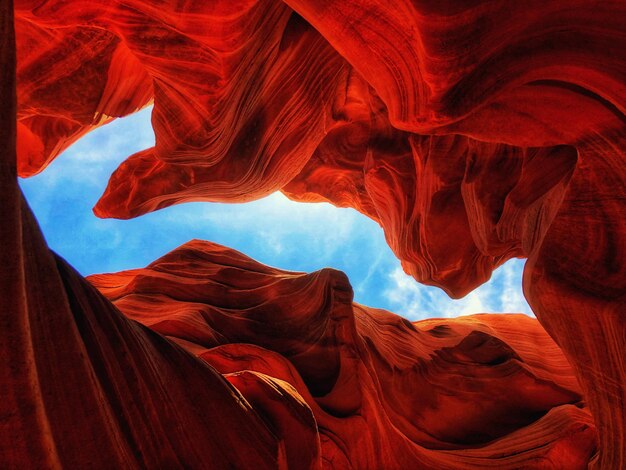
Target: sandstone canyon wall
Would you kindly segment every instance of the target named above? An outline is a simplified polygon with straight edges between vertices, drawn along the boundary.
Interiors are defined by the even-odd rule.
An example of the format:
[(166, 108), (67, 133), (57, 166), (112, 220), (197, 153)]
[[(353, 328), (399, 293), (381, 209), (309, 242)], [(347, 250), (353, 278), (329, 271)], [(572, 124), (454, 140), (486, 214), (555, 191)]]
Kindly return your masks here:
[[(2, 301), (1, 344), (0, 463), (9, 468), (578, 468), (620, 469), (626, 465), (625, 345), (626, 340), (626, 3), (619, 1), (491, 1), (270, 0), (202, 1), (2, 0), (0, 216)], [(156, 146), (131, 156), (115, 171), (94, 211), (100, 217), (129, 218), (185, 201), (246, 202), (280, 190), (293, 200), (352, 207), (378, 222), (407, 273), (458, 298), (489, 279), (491, 271), (512, 257), (526, 258), (523, 290), (538, 320), (512, 315), (486, 315), (411, 323), (393, 314), (353, 303), (349, 280), (332, 268), (305, 275), (266, 267), (231, 249), (193, 240), (142, 269), (84, 279), (49, 250), (19, 190), (16, 177), (36, 174), (85, 132), (151, 104)]]

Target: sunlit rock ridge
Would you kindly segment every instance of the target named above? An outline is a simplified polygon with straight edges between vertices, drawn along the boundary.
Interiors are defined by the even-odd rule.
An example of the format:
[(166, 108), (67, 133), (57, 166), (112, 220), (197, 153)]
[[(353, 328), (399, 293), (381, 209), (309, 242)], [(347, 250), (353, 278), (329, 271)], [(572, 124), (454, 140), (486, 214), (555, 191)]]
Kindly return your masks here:
[[(227, 468), (442, 469), (493, 468), (618, 469), (626, 467), (626, 318), (626, 2), (580, 1), (290, 0), (286, 1), (0, 0), (0, 267), (1, 336), (0, 465), (4, 468)], [(440, 287), (453, 297), (461, 297), (489, 279), (492, 271), (510, 258), (527, 258), (522, 288), (538, 320), (519, 315), (488, 315), (410, 322), (395, 314), (353, 303), (351, 285), (344, 274), (331, 268), (308, 274), (267, 267), (234, 250), (195, 239), (141, 269), (83, 278), (49, 249), (17, 185), (17, 178), (36, 174), (83, 134), (151, 104), (156, 146), (132, 155), (113, 173), (94, 211), (100, 217), (130, 218), (187, 201), (248, 202), (280, 190), (292, 200), (354, 208), (379, 223), (404, 270), (419, 282)]]

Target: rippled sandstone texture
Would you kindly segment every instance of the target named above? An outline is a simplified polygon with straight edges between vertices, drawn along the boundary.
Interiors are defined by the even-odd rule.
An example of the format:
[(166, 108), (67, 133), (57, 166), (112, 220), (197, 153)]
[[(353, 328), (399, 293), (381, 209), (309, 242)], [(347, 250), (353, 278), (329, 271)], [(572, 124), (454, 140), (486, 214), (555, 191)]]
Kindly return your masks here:
[[(321, 460), (336, 466), (382, 465), (438, 465), (462, 468), (485, 458), (495, 466), (516, 465), (525, 448), (556, 449), (547, 459), (524, 462), (525, 466), (591, 466), (612, 469), (626, 466), (625, 410), (626, 178), (624, 150), (626, 143), (626, 2), (564, 1), (305, 1), (119, 2), (119, 1), (15, 1), (17, 48), (17, 105), (12, 109), (11, 34), (3, 34), (2, 145), (2, 302), (13, 315), (2, 320), (3, 352), (10, 366), (1, 376), (11, 393), (2, 406), (3, 458), (32, 456), (34, 462), (85, 463), (110, 451), (121, 461), (141, 462), (167, 438), (168, 459), (185, 464), (214, 461), (209, 454), (246, 442), (252, 450), (247, 464)], [(335, 319), (327, 307), (314, 308), (330, 284), (349, 292), (342, 277), (327, 271), (305, 288), (287, 274), (283, 289), (301, 290), (302, 311), (292, 312), (294, 333), (286, 333), (261, 314), (257, 329), (232, 319), (211, 325), (215, 313), (190, 320), (185, 304), (163, 317), (161, 290), (177, 286), (176, 279), (162, 279), (141, 297), (141, 285), (104, 291), (125, 314), (180, 342), (215, 367), (210, 369), (160, 337), (122, 318), (116, 309), (68, 268), (54, 262), (21, 200), (14, 180), (13, 131), (17, 134), (17, 168), (22, 176), (35, 174), (88, 130), (152, 103), (156, 145), (126, 160), (113, 175), (95, 211), (98, 216), (128, 218), (176, 203), (195, 200), (243, 202), (280, 190), (293, 199), (351, 206), (378, 221), (405, 270), (421, 282), (438, 286), (459, 297), (488, 279), (492, 270), (510, 257), (525, 257), (524, 292), (538, 319), (572, 366), (581, 388), (560, 383), (567, 369), (561, 355), (524, 356), (523, 349), (548, 340), (533, 320), (485, 317), (450, 321), (435, 342), (418, 323), (414, 334), (387, 314), (352, 305), (346, 293), (344, 330), (320, 326), (318, 317), (301, 320), (311, 310)], [(404, 361), (422, 359), (450, 347), (451, 364), (473, 363), (465, 373), (474, 375), (483, 358), (493, 378), (473, 409), (466, 401), (433, 410), (421, 381), (461, 392), (452, 369), (405, 372)], [(482, 334), (490, 334), (508, 364), (516, 361), (567, 392), (547, 392), (548, 402), (507, 402), (507, 378), (497, 375), (498, 361), (480, 351)], [(344, 350), (323, 345), (300, 358), (290, 339), (298, 333), (302, 344), (322, 338), (341, 338), (353, 368), (363, 368), (374, 383), (346, 373), (363, 400), (358, 409), (350, 392), (324, 397), (340, 383), (331, 379)], [(223, 443), (192, 443), (199, 417), (194, 412), (206, 393), (214, 393), (231, 430), (242, 422), (240, 435), (231, 438), (216, 421)], [(152, 385), (182, 367), (176, 361), (184, 361), (205, 380), (223, 384), (198, 393), (193, 405)], [(242, 368), (236, 352), (228, 361), (203, 350), (243, 341), (269, 351)], [(80, 438), (89, 441), (85, 418), (96, 405), (109, 447), (94, 455)], [(320, 449), (311, 444), (294, 457), (292, 435), (311, 436), (313, 418), (320, 428)], [(83, 414), (58, 394), (74, 380), (85, 394)], [(114, 362), (140, 372), (136, 389), (123, 388), (130, 373), (106, 369)], [(588, 416), (573, 394), (581, 394), (596, 424), (599, 446), (594, 454)], [(565, 445), (561, 432), (569, 426), (550, 421), (564, 412), (577, 438)], [(338, 418), (348, 430), (323, 432), (324, 412)], [(83, 318), (103, 321), (87, 339)], [(9, 31), (11, 3), (2, 1), (2, 22)], [(445, 409), (465, 418), (459, 430), (446, 429), (454, 423)], [(161, 408), (136, 409), (137, 395)], [(210, 295), (193, 308), (221, 307)], [(178, 384), (181, 393), (195, 394), (194, 384)], [(197, 263), (182, 268), (175, 263), (167, 268), (192, 273)], [(341, 451), (329, 459), (328, 449), (339, 442)], [(158, 338), (158, 348), (146, 348), (146, 338)], [(388, 410), (398, 402), (418, 409)], [(348, 420), (354, 410), (368, 410), (357, 420)], [(510, 424), (497, 421), (500, 412), (512, 417)], [(513, 332), (505, 338), (493, 321)], [(243, 371), (227, 383), (219, 376)], [(364, 430), (347, 422), (365, 420)], [(155, 426), (155, 414), (169, 420)], [(152, 321), (144, 310), (154, 303)], [(386, 334), (386, 323), (399, 323)], [(191, 449), (209, 449), (201, 456)]]
[(412, 323), (392, 313), (352, 303), (352, 289), (344, 274), (328, 268), (311, 274), (288, 272), (264, 266), (233, 250), (207, 242), (193, 240), (142, 269), (88, 277), (90, 282), (127, 316), (168, 337), (224, 374), (254, 404), (260, 392), (247, 390), (259, 373), (292, 385), (294, 394), (311, 408), (315, 420), (308, 434), (293, 436), (296, 449), (319, 437), (321, 464), (333, 468), (509, 468), (548, 466), (584, 468), (595, 450), (595, 433), (590, 415), (582, 403), (579, 386), (563, 354), (536, 321), (524, 315), (478, 315), (451, 320), (436, 319)]

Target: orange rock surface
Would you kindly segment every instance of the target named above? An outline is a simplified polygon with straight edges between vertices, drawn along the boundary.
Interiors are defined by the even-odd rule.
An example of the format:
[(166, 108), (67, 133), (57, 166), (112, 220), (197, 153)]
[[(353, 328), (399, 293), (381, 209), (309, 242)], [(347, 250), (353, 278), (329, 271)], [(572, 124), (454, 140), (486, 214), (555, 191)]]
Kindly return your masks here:
[[(35, 467), (136, 466), (268, 466), (358, 468), (584, 468), (616, 469), (626, 467), (626, 34), (626, 2), (571, 1), (245, 0), (185, 1), (105, 0), (2, 0), (0, 138), (3, 147), (0, 190), (1, 292), (0, 350), (4, 358), (0, 384), (8, 392), (0, 407), (0, 464)], [(525, 257), (524, 293), (539, 322), (519, 317), (486, 316), (409, 324), (388, 313), (352, 304), (348, 280), (333, 270), (304, 275), (266, 268), (231, 250), (193, 241), (142, 270), (92, 278), (116, 307), (49, 252), (18, 190), (15, 177), (36, 174), (85, 132), (152, 103), (156, 145), (130, 157), (116, 170), (95, 210), (98, 216), (128, 218), (185, 201), (245, 202), (280, 190), (295, 200), (353, 207), (378, 222), (407, 273), (458, 298), (487, 280), (493, 269), (512, 257)]]
[(236, 387), (260, 373), (291, 384), (294, 394), (312, 410), (318, 428), (293, 438), (295, 447), (308, 449), (319, 435), (322, 465), (331, 468), (522, 468), (556, 465), (583, 469), (595, 450), (595, 434), (591, 418), (581, 401), (579, 386), (563, 354), (536, 321), (523, 315), (478, 315), (450, 320), (437, 319), (412, 323), (392, 313), (352, 303), (352, 289), (344, 274), (328, 268), (311, 274), (288, 272), (264, 266), (233, 250), (207, 242), (191, 241), (142, 269), (88, 277), (90, 281), (127, 316), (168, 337), (224, 374)]

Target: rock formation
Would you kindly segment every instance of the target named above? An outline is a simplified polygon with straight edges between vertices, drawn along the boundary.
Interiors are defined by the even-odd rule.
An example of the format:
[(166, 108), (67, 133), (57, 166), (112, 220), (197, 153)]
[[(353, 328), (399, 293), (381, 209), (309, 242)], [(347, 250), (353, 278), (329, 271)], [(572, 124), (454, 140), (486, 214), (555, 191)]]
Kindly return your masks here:
[[(248, 0), (185, 1), (105, 0), (2, 0), (0, 138), (2, 145), (0, 204), (2, 335), (0, 347), (4, 357), (0, 385), (8, 392), (0, 407), (0, 462), (10, 467), (206, 467), (457, 468), (623, 468), (626, 464), (626, 166), (626, 3), (585, 0), (516, 1)], [(113, 175), (94, 212), (101, 217), (129, 218), (185, 201), (245, 202), (280, 190), (294, 200), (353, 207), (378, 222), (407, 273), (458, 298), (490, 278), (492, 270), (512, 257), (526, 258), (523, 290), (539, 322), (517, 316), (488, 316), (409, 323), (392, 314), (352, 303), (350, 284), (340, 272), (326, 270), (308, 275), (267, 268), (229, 249), (192, 241), (141, 270), (92, 277), (98, 291), (49, 251), (18, 189), (15, 177), (36, 174), (85, 132), (152, 103), (156, 145), (126, 159)]]
[[(343, 273), (328, 268), (311, 274), (288, 272), (264, 266), (233, 250), (206, 242), (191, 241), (142, 269), (89, 277), (90, 281), (127, 316), (168, 337), (224, 374), (248, 399), (247, 382), (261, 373), (292, 385), (294, 394), (312, 410), (317, 426), (309, 431), (310, 447), (303, 435), (298, 437), (294, 447), (313, 448), (319, 433), (322, 467), (331, 468), (521, 468), (542, 464), (584, 468), (595, 449), (595, 434), (589, 413), (581, 402), (579, 386), (563, 354), (536, 321), (524, 315), (479, 315), (451, 320), (436, 319), (412, 323), (386, 311), (353, 304), (351, 286)], [(259, 393), (254, 387), (251, 400), (254, 404)]]

